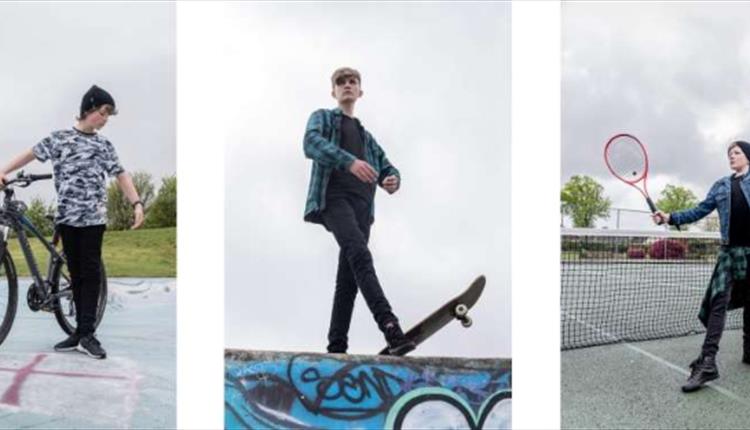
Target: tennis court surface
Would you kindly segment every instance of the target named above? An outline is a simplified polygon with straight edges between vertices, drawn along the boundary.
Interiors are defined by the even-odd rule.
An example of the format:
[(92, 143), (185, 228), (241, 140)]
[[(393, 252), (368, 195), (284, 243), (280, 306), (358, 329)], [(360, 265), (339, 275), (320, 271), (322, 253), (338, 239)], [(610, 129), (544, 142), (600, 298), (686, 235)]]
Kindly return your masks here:
[(108, 307), (97, 334), (109, 356), (104, 360), (95, 360), (76, 352), (56, 353), (52, 347), (65, 336), (51, 313), (32, 313), (21, 299), (31, 282), (27, 279), (19, 281), (19, 299), (18, 314), (9, 336), (0, 347), (0, 428), (174, 428), (176, 424), (175, 403), (176, 354), (175, 331), (175, 279), (114, 279), (110, 278)]
[(679, 389), (688, 376), (688, 365), (699, 353), (704, 330), (697, 318), (697, 313), (711, 275), (719, 244), (718, 234), (661, 232), (601, 231), (568, 229), (562, 231), (561, 276), (561, 362), (562, 428), (747, 428), (750, 421), (750, 366), (741, 363), (741, 309), (729, 314), (718, 358), (721, 378), (697, 393), (685, 394)]

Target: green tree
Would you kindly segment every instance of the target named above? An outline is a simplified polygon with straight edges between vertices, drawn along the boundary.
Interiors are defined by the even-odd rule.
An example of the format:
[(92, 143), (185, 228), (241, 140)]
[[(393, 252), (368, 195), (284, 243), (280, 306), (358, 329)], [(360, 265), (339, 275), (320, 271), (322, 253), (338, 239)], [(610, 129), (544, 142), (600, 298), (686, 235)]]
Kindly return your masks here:
[(26, 211), (26, 215), (33, 224), (43, 236), (50, 237), (54, 230), (54, 222), (47, 217), (50, 216), (54, 216), (54, 208), (51, 204), (47, 206), (42, 198), (38, 197), (34, 197), (30, 202)]
[[(655, 203), (658, 209), (668, 213), (684, 210), (695, 206), (699, 202), (692, 191), (685, 187), (670, 185), (669, 184), (660, 192), (660, 199)], [(670, 226), (670, 229), (676, 229), (676, 226)]]
[(656, 202), (656, 206), (661, 210), (668, 213), (687, 209), (695, 206), (698, 202), (696, 197), (692, 191), (684, 187), (671, 185), (667, 185), (660, 194), (660, 199)]
[[(127, 198), (118, 186), (117, 180), (112, 180), (107, 189), (108, 202), (107, 203), (108, 228), (112, 230), (124, 230), (130, 228), (134, 220), (133, 215), (133, 209)], [(144, 213), (146, 213), (154, 196), (154, 186), (152, 182), (152, 177), (149, 173), (139, 171), (132, 174), (132, 180), (137, 191), (144, 206)]]
[(171, 227), (176, 226), (177, 218), (177, 191), (176, 176), (172, 175), (162, 179), (162, 184), (154, 201), (149, 210), (145, 225), (148, 228)]
[(584, 175), (575, 175), (564, 185), (561, 194), (561, 204), (562, 214), (572, 217), (574, 227), (584, 227), (588, 228), (593, 227), (597, 218), (609, 218), (609, 212), (611, 205), (611, 200), (603, 195), (603, 187), (592, 178)]

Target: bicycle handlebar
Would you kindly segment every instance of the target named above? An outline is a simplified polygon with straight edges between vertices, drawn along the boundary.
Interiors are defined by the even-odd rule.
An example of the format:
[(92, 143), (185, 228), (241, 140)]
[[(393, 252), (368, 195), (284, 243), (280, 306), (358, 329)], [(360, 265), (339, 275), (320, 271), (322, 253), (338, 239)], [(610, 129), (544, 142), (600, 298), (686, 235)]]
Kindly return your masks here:
[(54, 176), (51, 174), (24, 174), (23, 172), (19, 172), (16, 178), (6, 181), (0, 185), (0, 189), (5, 188), (9, 186), (14, 184), (18, 184), (18, 186), (25, 187), (29, 185), (33, 182), (40, 180), (45, 180), (50, 179)]

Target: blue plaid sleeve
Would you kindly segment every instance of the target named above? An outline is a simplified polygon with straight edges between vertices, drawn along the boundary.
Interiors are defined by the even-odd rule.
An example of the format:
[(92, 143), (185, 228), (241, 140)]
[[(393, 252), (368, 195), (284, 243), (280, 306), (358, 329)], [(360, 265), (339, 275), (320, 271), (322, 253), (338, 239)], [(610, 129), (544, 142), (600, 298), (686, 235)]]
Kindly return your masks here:
[(401, 176), (399, 171), (396, 167), (391, 164), (382, 148), (372, 136), (368, 136), (372, 141), (373, 146), (378, 160), (378, 165), (380, 166), (380, 170), (378, 179), (378, 183), (382, 185), (382, 182), (386, 177), (394, 175), (398, 177), (401, 182)]
[(342, 170), (346, 170), (352, 162), (356, 159), (353, 155), (342, 149), (324, 137), (323, 130), (325, 122), (325, 110), (321, 109), (313, 113), (309, 119), (306, 128), (303, 144), (305, 156), (313, 160), (324, 167), (330, 167)]
[(720, 182), (716, 182), (708, 193), (705, 199), (693, 208), (676, 212), (670, 214), (670, 225), (680, 225), (692, 223), (701, 219), (708, 215), (717, 207), (716, 196)]

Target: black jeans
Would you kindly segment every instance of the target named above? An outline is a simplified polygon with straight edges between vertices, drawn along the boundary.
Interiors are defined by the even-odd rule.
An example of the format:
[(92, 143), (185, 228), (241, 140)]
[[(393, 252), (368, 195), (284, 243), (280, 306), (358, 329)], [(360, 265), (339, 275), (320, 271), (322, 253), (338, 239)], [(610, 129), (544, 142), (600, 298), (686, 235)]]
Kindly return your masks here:
[(329, 343), (329, 351), (341, 352), (346, 350), (351, 319), (358, 286), (381, 332), (387, 323), (397, 321), (384, 294), (375, 272), (372, 256), (367, 245), (370, 232), (370, 202), (353, 195), (328, 196), (325, 209), (321, 214), (326, 228), (332, 232), (340, 248), (339, 259), (334, 298), (328, 337)]
[(101, 255), (103, 235), (105, 229), (105, 225), (100, 225), (84, 227), (76, 227), (65, 225), (58, 225), (57, 227), (61, 235), (73, 292), (74, 302), (76, 310), (77, 334), (83, 336), (94, 333), (99, 290), (102, 275), (101, 264)]
[[(723, 292), (718, 294), (712, 299), (710, 311), (707, 323), (707, 330), (702, 348), (702, 354), (705, 355), (715, 356), (719, 349), (719, 343), (724, 330), (727, 311), (732, 293), (732, 288), (741, 287), (734, 282), (730, 282), (728, 288)], [(750, 350), (750, 291), (746, 290), (744, 296), (743, 324), (744, 350)], [(750, 285), (742, 285), (740, 286), (749, 289)]]

